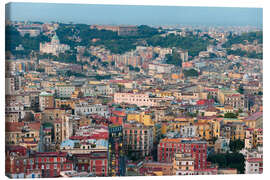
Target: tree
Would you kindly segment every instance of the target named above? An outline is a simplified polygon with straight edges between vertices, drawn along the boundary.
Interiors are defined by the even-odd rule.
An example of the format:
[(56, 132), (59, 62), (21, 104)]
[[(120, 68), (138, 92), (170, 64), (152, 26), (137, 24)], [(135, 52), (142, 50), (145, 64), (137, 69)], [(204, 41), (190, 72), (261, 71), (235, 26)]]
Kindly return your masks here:
[(210, 140), (214, 145), (215, 143), (218, 138), (214, 136), (214, 138), (213, 136), (211, 140), (210, 138)]
[(258, 32), (254, 32), (244, 33), (240, 35), (233, 35), (230, 33), (231, 34), (227, 37), (228, 39), (228, 41), (222, 45), (224, 46), (222, 47), (226, 48), (231, 47), (232, 44), (240, 44), (238, 43), (246, 44), (246, 40), (247, 41), (250, 43), (251, 43), (255, 40), (257, 40), (260, 45), (263, 41), (263, 35), (262, 31), (256, 31)]
[(134, 67), (132, 65), (128, 65), (128, 67), (130, 71), (134, 71)]
[(70, 76), (81, 77), (86, 77), (84, 74), (75, 72), (68, 70), (65, 74), (65, 76), (70, 77)]
[(238, 89), (238, 91), (240, 94), (244, 94), (244, 90), (242, 86), (241, 85)]
[(212, 58), (217, 58), (217, 55), (214, 53), (209, 53), (209, 57)]
[(237, 152), (244, 148), (244, 142), (239, 139), (235, 140), (230, 140), (230, 142), (229, 146), (231, 151), (236, 152)]
[(125, 88), (125, 86), (121, 84), (118, 84), (118, 86), (119, 92), (123, 92), (123, 91)]
[(136, 67), (134, 69), (135, 72), (140, 72), (140, 68)]
[(224, 118), (237, 118), (237, 115), (233, 113), (229, 112), (224, 114)]
[(101, 66), (106, 67), (107, 67), (109, 63), (107, 62), (101, 62)]
[(61, 106), (61, 108), (66, 110), (71, 109), (72, 109), (70, 106), (70, 105), (61, 104), (60, 108)]
[(239, 108), (238, 113), (243, 113), (243, 111), (244, 110), (240, 109)]
[(188, 70), (184, 70), (183, 72), (186, 78), (187, 77), (195, 77), (199, 75), (198, 71), (197, 71), (194, 69), (190, 69)]
[[(10, 51), (12, 54), (22, 56), (22, 55), (27, 56), (32, 52), (30, 51), (37, 51), (39, 50), (39, 46), (41, 42), (46, 42), (50, 41), (49, 37), (42, 34), (39, 35), (35, 37), (32, 37), (28, 34), (23, 35), (25, 36), (21, 36), (17, 29), (15, 27), (7, 25), (6, 28), (6, 38), (5, 36), (6, 44), (6, 51)], [(24, 47), (24, 50), (20, 51), (16, 51), (16, 47), (20, 44)]]
[(70, 63), (77, 63), (77, 61), (76, 54), (69, 51), (68, 51), (64, 53), (59, 53), (59, 56), (54, 59), (56, 61)]
[(84, 57), (91, 57), (91, 54), (87, 51), (89, 50), (85, 50), (83, 54)]
[(111, 66), (115, 66), (115, 61), (112, 61), (111, 64)]
[(177, 35), (171, 34), (167, 36), (163, 37), (162, 37), (159, 35), (152, 36), (151, 38), (147, 38), (147, 44), (153, 46), (159, 46), (165, 48), (174, 48), (172, 47), (180, 48), (186, 50), (188, 50), (189, 55), (193, 57), (198, 55), (200, 51), (206, 51), (208, 45), (211, 44), (208, 37), (201, 37), (194, 35), (191, 33), (185, 37)]
[(218, 154), (211, 154), (207, 157), (207, 161), (208, 161), (214, 164), (218, 164), (219, 168), (236, 168), (238, 172), (238, 173), (243, 174), (245, 169), (245, 159), (243, 154), (239, 153), (230, 153), (222, 154), (224, 153), (220, 153)]
[(167, 54), (165, 55), (166, 59), (166, 63), (168, 64), (172, 64), (176, 66), (180, 66), (181, 68), (182, 64), (182, 60), (179, 55), (179, 53), (175, 52), (171, 53), (173, 54)]

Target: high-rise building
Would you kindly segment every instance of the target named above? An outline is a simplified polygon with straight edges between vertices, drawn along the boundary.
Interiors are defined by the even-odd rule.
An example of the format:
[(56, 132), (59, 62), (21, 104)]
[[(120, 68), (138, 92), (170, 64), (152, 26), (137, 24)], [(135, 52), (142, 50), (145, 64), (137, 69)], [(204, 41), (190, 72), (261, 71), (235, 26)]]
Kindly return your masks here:
[(194, 168), (197, 169), (205, 169), (207, 165), (207, 160), (206, 162), (207, 156), (207, 143), (208, 142), (199, 140), (199, 138), (176, 138), (168, 139), (166, 138), (161, 140), (158, 146), (158, 161), (161, 162), (173, 162), (176, 153), (190, 153), (195, 159)]
[(45, 110), (47, 108), (54, 108), (54, 95), (51, 93), (45, 92), (41, 92), (39, 96), (39, 107), (41, 111)]
[(150, 156), (153, 148), (153, 126), (145, 126), (141, 124), (137, 123), (132, 124), (130, 123), (128, 124), (124, 124), (124, 132), (123, 130), (124, 138), (124, 148), (127, 154), (131, 154), (133, 156), (141, 157)]
[(122, 126), (116, 126), (114, 125), (109, 127), (109, 169), (109, 175), (112, 176), (124, 176), (125, 174), (125, 159), (123, 145), (123, 131)]

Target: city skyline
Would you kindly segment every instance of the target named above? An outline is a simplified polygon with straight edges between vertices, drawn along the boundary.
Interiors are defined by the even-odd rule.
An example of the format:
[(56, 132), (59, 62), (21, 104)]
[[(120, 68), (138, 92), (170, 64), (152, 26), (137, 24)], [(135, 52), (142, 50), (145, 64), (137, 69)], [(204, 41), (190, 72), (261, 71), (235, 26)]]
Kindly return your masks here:
[(262, 28), (262, 8), (247, 8), (225, 7), (195, 7), (173, 6), (149, 6), (115, 5), (102, 5), (80, 4), (65, 4), (43, 3), (10, 3), (6, 5), (6, 19), (13, 21), (33, 21), (50, 22), (54, 21), (57, 22), (70, 23), (99, 24), (122, 25), (137, 25), (141, 24), (152, 25), (180, 25), (215, 26), (254, 26), (258, 28)]
[[(263, 84), (263, 31), (259, 27), (259, 9), (223, 8), (139, 6), (78, 5), (19, 3), (11, 3), (8, 10), (10, 21), (6, 19), (5, 32), (5, 175), (10, 178), (47, 178), (131, 176), (164, 176), (242, 174), (262, 174), (264, 169), (263, 136), (265, 131), (263, 127), (263, 98), (265, 94)], [(230, 26), (212, 25), (219, 22), (225, 23), (231, 21)], [(20, 17), (29, 21), (16, 21)], [(204, 25), (194, 25), (199, 22)], [(188, 26), (183, 23), (190, 22)]]

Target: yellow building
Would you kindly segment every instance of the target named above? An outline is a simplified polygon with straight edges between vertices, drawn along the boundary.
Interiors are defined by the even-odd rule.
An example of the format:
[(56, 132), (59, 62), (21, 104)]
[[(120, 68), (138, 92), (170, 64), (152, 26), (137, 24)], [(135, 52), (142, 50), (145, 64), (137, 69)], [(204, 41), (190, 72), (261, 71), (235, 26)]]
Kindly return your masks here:
[(238, 119), (237, 117), (237, 119), (231, 118), (223, 118), (223, 120), (222, 120), (224, 124), (233, 123), (241, 123), (244, 121), (242, 119)]
[(163, 122), (161, 125), (161, 134), (164, 135), (166, 134), (169, 129), (168, 130), (169, 126), (169, 123), (167, 122)]
[(171, 75), (171, 78), (174, 79), (180, 79), (181, 77), (181, 75), (179, 74), (175, 74), (175, 73)]
[(234, 108), (235, 109), (244, 109), (244, 96), (238, 92), (234, 90), (228, 89), (219, 89), (218, 94), (218, 101), (223, 105), (228, 105)]
[(234, 111), (233, 107), (231, 106), (224, 106), (222, 110), (223, 113), (233, 113)]
[(245, 128), (243, 127), (243, 123), (235, 123), (231, 125), (232, 129), (231, 138), (233, 140), (241, 139), (239, 140), (244, 140), (245, 138)]
[(169, 127), (168, 127), (171, 131), (180, 132), (181, 127), (187, 126), (191, 124), (190, 123), (189, 121), (174, 121), (169, 123)]
[(244, 119), (243, 121), (247, 127), (248, 126), (250, 128), (251, 128), (255, 129), (256, 127), (256, 120), (254, 119)]
[(157, 89), (152, 93), (158, 97), (167, 97), (172, 96), (173, 93), (169, 91), (161, 91)]
[(56, 119), (64, 117), (65, 113), (66, 115), (66, 110), (62, 109), (58, 109), (57, 108), (53, 109), (45, 109), (42, 113), (42, 122), (51, 122)]
[(71, 99), (75, 99), (81, 97), (82, 95), (81, 90), (80, 92), (80, 88), (79, 90), (77, 87), (73, 93), (72, 92)]
[(202, 138), (206, 140), (208, 140), (212, 139), (212, 128), (210, 123), (206, 122), (198, 122), (193, 125), (197, 126), (197, 134)]
[(228, 75), (229, 78), (240, 79), (242, 79), (243, 75), (244, 74), (230, 72)]
[(194, 123), (194, 121), (195, 119), (191, 117), (177, 117), (173, 119), (175, 120), (173, 121), (176, 121), (186, 123)]
[(134, 121), (144, 124), (146, 126), (153, 126), (154, 124), (152, 120), (151, 115), (147, 114), (144, 113), (146, 112), (143, 112), (139, 113), (131, 113), (127, 115), (127, 121)]
[(220, 137), (220, 120), (216, 119), (215, 119), (211, 121), (210, 121), (212, 129), (212, 136), (217, 138)]
[(73, 110), (75, 107), (75, 105), (77, 101), (73, 99), (72, 100), (70, 99), (55, 99), (55, 102), (56, 108), (60, 108), (64, 106), (68, 107), (66, 106), (68, 106), (72, 108)]

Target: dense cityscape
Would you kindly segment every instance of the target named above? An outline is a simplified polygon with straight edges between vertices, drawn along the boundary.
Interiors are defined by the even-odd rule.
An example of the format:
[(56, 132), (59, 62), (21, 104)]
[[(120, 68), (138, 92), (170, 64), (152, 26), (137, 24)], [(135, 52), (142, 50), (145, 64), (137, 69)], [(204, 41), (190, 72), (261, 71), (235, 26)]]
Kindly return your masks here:
[(182, 25), (174, 26), (125, 25), (67, 24), (56, 22), (45, 23), (41, 22), (30, 22), (8, 21), (6, 23), (5, 100), (6, 146), (5, 152), (6, 176), (11, 178), (123, 176), (204, 175), (229, 174), (262, 174), (263, 168), (263, 62), (262, 30), (255, 27), (195, 27)]

